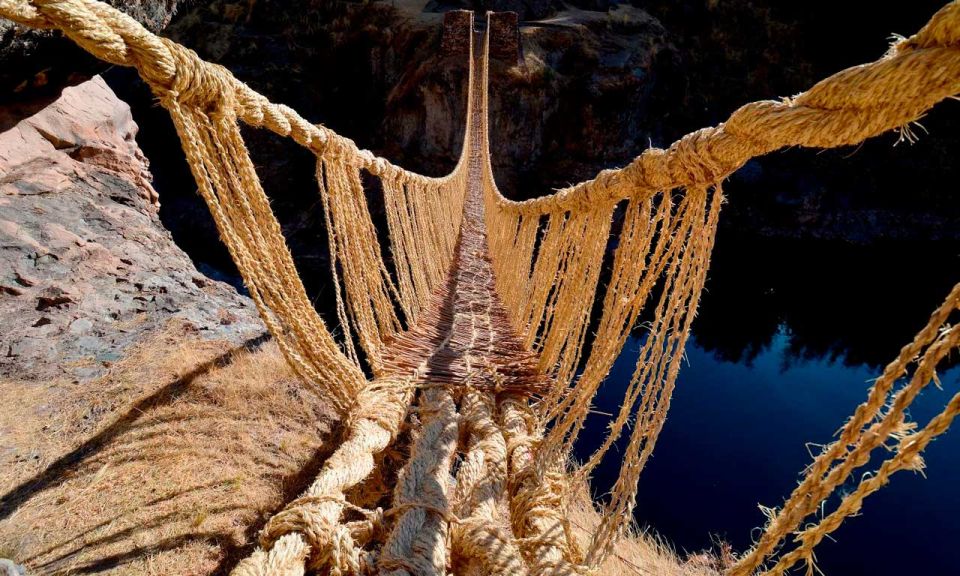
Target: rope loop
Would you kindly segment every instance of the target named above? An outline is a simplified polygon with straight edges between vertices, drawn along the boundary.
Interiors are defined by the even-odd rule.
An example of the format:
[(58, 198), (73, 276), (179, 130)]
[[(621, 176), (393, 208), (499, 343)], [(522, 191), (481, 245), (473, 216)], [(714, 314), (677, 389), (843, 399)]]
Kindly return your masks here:
[[(283, 536), (293, 533), (299, 534), (310, 548), (308, 565), (314, 568), (329, 566), (333, 573), (360, 574), (365, 563), (363, 551), (356, 543), (354, 531), (370, 534), (381, 527), (385, 513), (380, 509), (368, 510), (352, 504), (339, 496), (303, 496), (292, 501), (285, 508), (270, 519), (261, 531), (259, 540), (262, 547), (268, 549)], [(360, 514), (364, 517), (363, 521), (346, 524), (330, 522), (322, 507), (336, 505)]]
[(202, 63), (195, 52), (163, 37), (162, 42), (167, 46), (172, 57), (174, 72), (169, 77), (151, 76), (150, 68), (138, 67), (144, 79), (158, 96), (176, 99), (179, 103), (207, 112), (215, 110), (235, 109), (237, 105), (236, 95), (228, 80), (229, 74), (224, 67), (214, 64)]

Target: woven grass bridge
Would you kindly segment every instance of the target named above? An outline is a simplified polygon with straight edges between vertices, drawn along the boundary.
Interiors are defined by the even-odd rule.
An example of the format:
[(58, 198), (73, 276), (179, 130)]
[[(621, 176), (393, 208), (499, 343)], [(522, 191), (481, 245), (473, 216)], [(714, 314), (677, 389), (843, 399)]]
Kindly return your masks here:
[[(960, 92), (960, 1), (947, 4), (913, 37), (898, 40), (880, 60), (842, 71), (794, 98), (746, 104), (721, 125), (691, 133), (666, 149), (647, 149), (623, 169), (602, 171), (596, 178), (533, 200), (515, 203), (499, 194), (491, 171), (488, 132), (488, 42), (478, 33), (471, 44), (465, 137), (458, 165), (445, 178), (429, 178), (403, 169), (251, 90), (224, 68), (206, 62), (183, 46), (152, 34), (121, 12), (94, 0), (0, 0), (0, 15), (30, 27), (59, 29), (92, 54), (114, 64), (135, 67), (173, 118), (194, 177), (267, 327), (305, 386), (315, 387), (335, 405), (344, 419), (344, 438), (306, 492), (265, 524), (258, 549), (234, 568), (235, 576), (318, 573), (414, 575), (477, 574), (583, 574), (596, 572), (630, 524), (639, 478), (665, 420), (707, 270), (723, 197), (721, 182), (751, 158), (788, 146), (826, 148), (850, 145), (893, 129), (904, 132), (933, 105)], [(960, 304), (959, 284), (882, 374), (833, 442), (816, 455), (795, 491), (776, 509), (752, 548), (743, 552), (726, 572), (731, 576), (784, 573), (800, 563), (812, 569), (814, 547), (898, 471), (922, 469), (921, 451), (960, 414), (960, 392), (926, 424), (908, 421), (907, 410), (920, 391), (936, 379), (936, 366), (960, 344), (960, 327), (951, 325)], [(317, 315), (307, 296), (240, 133), (241, 122), (289, 137), (316, 155), (319, 192), (326, 217), (340, 336)], [(571, 462), (571, 452), (596, 394), (641, 315), (648, 321), (636, 369), (600, 448), (584, 463)], [(601, 507), (602, 520), (585, 547), (572, 536), (565, 514), (574, 487), (581, 485), (615, 444), (622, 460), (619, 479)], [(380, 246), (363, 183), (378, 179), (388, 224), (388, 246)], [(375, 475), (393, 483), (387, 506), (375, 507), (365, 495)], [(857, 473), (863, 480), (821, 515), (829, 495)], [(870, 475), (862, 472), (879, 452), (882, 462)], [(385, 454), (405, 455), (391, 470)]]

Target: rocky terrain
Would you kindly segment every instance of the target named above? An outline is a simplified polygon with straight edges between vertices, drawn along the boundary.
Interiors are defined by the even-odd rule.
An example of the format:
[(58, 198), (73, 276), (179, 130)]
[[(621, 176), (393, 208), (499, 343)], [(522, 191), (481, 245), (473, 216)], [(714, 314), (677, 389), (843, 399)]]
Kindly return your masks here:
[(266, 335), (252, 303), (233, 287), (200, 274), (160, 221), (158, 199), (149, 165), (137, 142), (138, 128), (128, 107), (98, 75), (64, 91), (57, 100), (0, 135), (0, 376), (0, 574), (218, 574), (248, 550), (263, 519), (302, 488), (315, 471), (334, 420), (324, 400), (304, 389)]
[(125, 349), (174, 318), (189, 321), (203, 334), (239, 342), (262, 330), (253, 305), (231, 287), (201, 275), (159, 222), (157, 193), (152, 186), (148, 163), (136, 143), (137, 127), (127, 105), (118, 99), (101, 78), (97, 77), (66, 90), (54, 103), (0, 135), (0, 325), (0, 375), (36, 380), (67, 376), (81, 381), (96, 377), (124, 355)]

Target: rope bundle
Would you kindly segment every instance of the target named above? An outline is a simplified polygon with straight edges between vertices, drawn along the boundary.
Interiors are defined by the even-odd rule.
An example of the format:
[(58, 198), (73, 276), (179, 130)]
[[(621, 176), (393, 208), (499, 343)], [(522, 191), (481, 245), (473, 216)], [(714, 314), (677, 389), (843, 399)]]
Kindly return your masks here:
[[(750, 158), (787, 146), (835, 147), (849, 144), (913, 122), (938, 101), (960, 92), (960, 1), (946, 5), (915, 36), (897, 42), (883, 59), (835, 74), (796, 98), (747, 104), (723, 124), (691, 133), (665, 150), (649, 149), (621, 170), (605, 170), (592, 180), (528, 202), (510, 202), (498, 192), (490, 166), (488, 103), (489, 40), (477, 55), (471, 42), (466, 134), (459, 163), (446, 178), (429, 178), (404, 170), (253, 91), (222, 67), (202, 61), (193, 51), (150, 33), (125, 14), (94, 0), (0, 0), (0, 15), (31, 27), (60, 29), (89, 52), (113, 64), (135, 67), (171, 114), (198, 187), (267, 327), (296, 372), (343, 413), (345, 437), (306, 492), (266, 523), (257, 550), (233, 570), (238, 576), (304, 574), (307, 569), (343, 574), (469, 574), (584, 574), (602, 566), (631, 520), (639, 478), (665, 422), (689, 330), (703, 288), (723, 198), (721, 181)], [(780, 575), (799, 562), (813, 563), (813, 548), (898, 471), (922, 468), (921, 451), (960, 414), (960, 393), (920, 430), (906, 419), (906, 409), (935, 375), (937, 364), (960, 344), (960, 330), (948, 323), (960, 304), (959, 284), (927, 325), (884, 372), (836, 440), (820, 454), (754, 546), (730, 569), (730, 576), (749, 576), (760, 570), (793, 534), (793, 548), (779, 557), (767, 573)], [(327, 229), (341, 338), (336, 338), (311, 305), (240, 134), (240, 122), (291, 138), (317, 155), (316, 176)], [(636, 368), (604, 441), (585, 463), (571, 469), (568, 462), (593, 400), (641, 315), (649, 317)], [(611, 448), (626, 437), (621, 473), (585, 550), (575, 541), (565, 516), (572, 487), (586, 480)], [(882, 445), (893, 454), (820, 522), (800, 529), (801, 524)], [(410, 448), (389, 503), (356, 504), (396, 447)], [(389, 235), (386, 259), (363, 190), (366, 177), (380, 180)], [(613, 250), (607, 286), (600, 286), (603, 258)]]

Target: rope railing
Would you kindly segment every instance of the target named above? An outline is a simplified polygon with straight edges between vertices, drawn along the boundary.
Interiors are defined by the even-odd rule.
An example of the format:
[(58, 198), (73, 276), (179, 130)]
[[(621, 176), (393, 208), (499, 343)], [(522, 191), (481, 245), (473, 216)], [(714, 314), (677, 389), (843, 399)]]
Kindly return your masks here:
[[(471, 35), (465, 136), (458, 163), (449, 175), (433, 179), (403, 169), (254, 91), (223, 68), (170, 40), (152, 34), (129, 16), (95, 0), (0, 0), (0, 15), (30, 27), (59, 29), (83, 48), (109, 63), (135, 67), (171, 115), (199, 189), (267, 327), (296, 373), (330, 400), (344, 417), (344, 438), (305, 493), (275, 515), (261, 531), (260, 547), (233, 570), (238, 576), (301, 575), (309, 569), (339, 574), (444, 575), (452, 565), (467, 574), (506, 572), (536, 576), (592, 573), (602, 567), (631, 522), (639, 478), (665, 422), (692, 321), (704, 286), (720, 212), (723, 180), (751, 158), (787, 146), (838, 147), (909, 125), (936, 103), (960, 92), (960, 1), (947, 4), (913, 37), (897, 41), (882, 59), (834, 74), (795, 98), (746, 104), (721, 125), (689, 134), (665, 150), (648, 149), (627, 166), (547, 196), (521, 202), (507, 201), (497, 189), (490, 161), (489, 108), (489, 36), (478, 53)], [(960, 414), (960, 393), (921, 430), (907, 421), (906, 409), (935, 376), (937, 365), (960, 344), (960, 330), (949, 324), (960, 306), (959, 284), (921, 332), (886, 369), (836, 440), (817, 457), (782, 508), (773, 512), (763, 534), (729, 571), (729, 576), (783, 573), (801, 561), (813, 566), (813, 548), (896, 472), (921, 468), (920, 452)], [(344, 336), (338, 341), (311, 305), (239, 130), (239, 122), (267, 129), (312, 150), (329, 244), (337, 316)], [(570, 465), (573, 444), (583, 430), (591, 404), (643, 311), (650, 313), (635, 369), (603, 443), (582, 465)], [(585, 547), (574, 537), (567, 514), (572, 493), (622, 439), (621, 472)], [(405, 428), (409, 427), (409, 456), (399, 468), (389, 510), (358, 497)], [(802, 525), (882, 445), (893, 453), (818, 523)], [(386, 260), (369, 208), (361, 170), (380, 180), (389, 235)], [(622, 215), (609, 272), (601, 271), (617, 211)], [(793, 548), (775, 557), (792, 535)]]
[(900, 129), (915, 121), (936, 103), (960, 93), (960, 4), (951, 2), (938, 11), (923, 28), (912, 37), (895, 42), (884, 57), (872, 63), (846, 69), (823, 80), (804, 93), (777, 101), (759, 101), (741, 106), (724, 123), (688, 134), (665, 149), (649, 148), (623, 168), (604, 170), (594, 178), (545, 196), (523, 201), (512, 201), (498, 194), (495, 200), (501, 209), (512, 214), (548, 214), (612, 203), (662, 190), (702, 187), (723, 180), (752, 158), (786, 147), (831, 148), (854, 144), (889, 131)]
[[(853, 144), (890, 130), (905, 130), (933, 105), (960, 92), (960, 1), (943, 6), (915, 36), (897, 41), (880, 60), (836, 73), (795, 98), (750, 103), (735, 111), (724, 124), (690, 133), (666, 149), (648, 149), (622, 170), (603, 170), (597, 177), (552, 194), (525, 201), (509, 201), (498, 191), (491, 166), (488, 121), (483, 123), (487, 224), (499, 295), (526, 344), (539, 355), (539, 368), (551, 378), (551, 388), (535, 407), (536, 461), (518, 495), (531, 501), (525, 509), (550, 512), (564, 497), (549, 479), (570, 454), (585, 425), (591, 405), (643, 312), (647, 318), (634, 372), (601, 444), (570, 476), (583, 483), (621, 439), (619, 475), (586, 552), (585, 565), (595, 567), (603, 563), (630, 522), (640, 474), (651, 454), (666, 418), (690, 328), (705, 281), (723, 197), (721, 182), (749, 159), (788, 146), (830, 148)], [(736, 568), (735, 576), (751, 575), (836, 485), (816, 474), (799, 487), (793, 500)], [(815, 536), (805, 536), (804, 545), (780, 562), (804, 560)], [(602, 287), (600, 265), (609, 246), (615, 245), (611, 267)], [(556, 533), (551, 544), (572, 559), (572, 548)], [(614, 244), (609, 239), (615, 213), (622, 222)], [(489, 82), (483, 82), (484, 110), (488, 109)], [(892, 428), (882, 428), (878, 437), (883, 441)], [(835, 527), (828, 521), (821, 530), (828, 532)], [(949, 409), (940, 424), (951, 419)]]
[[(375, 376), (382, 376), (384, 342), (400, 332), (404, 319), (410, 325), (424, 310), (431, 291), (443, 281), (452, 259), (461, 216), (466, 174), (466, 144), (454, 169), (444, 178), (425, 177), (398, 167), (327, 128), (312, 124), (286, 105), (275, 104), (237, 79), (224, 67), (204, 61), (191, 50), (152, 33), (125, 13), (96, 0), (0, 0), (0, 16), (28, 26), (58, 29), (91, 54), (113, 64), (134, 67), (172, 116), (197, 185), (266, 325), (297, 374), (329, 396), (338, 410), (345, 414), (356, 401), (356, 392), (367, 384), (360, 357), (352, 346), (354, 332), (363, 349), (365, 362)], [(337, 299), (337, 316), (344, 333), (339, 344), (311, 304), (237, 127), (240, 122), (288, 137), (312, 151), (318, 158), (317, 178), (329, 232), (332, 271)], [(361, 170), (381, 180), (390, 206), (388, 213), (398, 283), (384, 261), (363, 191)]]
[(452, 175), (436, 178), (412, 173), (369, 151), (361, 149), (351, 140), (323, 126), (313, 124), (286, 105), (274, 103), (239, 80), (226, 68), (203, 60), (193, 51), (173, 41), (153, 34), (135, 19), (105, 3), (94, 0), (0, 0), (0, 16), (28, 27), (59, 30), (89, 53), (108, 63), (135, 68), (159, 97), (166, 95), (186, 105), (206, 106), (224, 100), (235, 100), (239, 120), (253, 127), (261, 127), (294, 141), (320, 155), (339, 155), (357, 159), (361, 168), (377, 176), (396, 176), (402, 173), (412, 178), (433, 181), (448, 179)]

